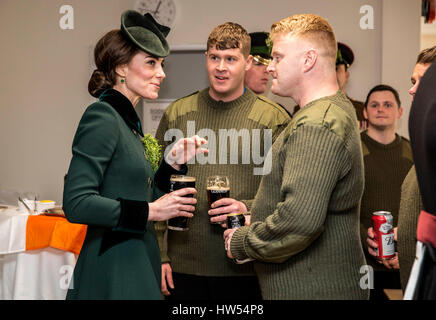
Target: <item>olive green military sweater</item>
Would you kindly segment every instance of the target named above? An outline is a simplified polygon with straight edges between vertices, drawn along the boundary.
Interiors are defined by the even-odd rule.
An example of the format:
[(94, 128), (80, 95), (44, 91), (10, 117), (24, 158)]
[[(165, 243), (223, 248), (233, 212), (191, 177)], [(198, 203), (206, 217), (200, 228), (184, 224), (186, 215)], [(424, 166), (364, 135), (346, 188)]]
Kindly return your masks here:
[(401, 197), (398, 220), (397, 239), (397, 245), (400, 268), (400, 277), (402, 290), (405, 290), (415, 258), (416, 250), (416, 235), (418, 219), (423, 206), (419, 189), (415, 166), (412, 166), (403, 183), (401, 189)]
[(256, 273), (259, 278), (263, 299), (368, 299), (368, 290), (360, 288), (361, 276), (360, 271), (365, 262), (359, 235), (359, 213), (360, 201), (363, 191), (363, 167), (361, 147), (354, 109), (350, 101), (339, 91), (336, 95), (312, 101), (299, 111), (273, 145), (272, 150), (273, 169), (270, 174), (263, 177), (252, 207), (252, 224), (238, 229), (233, 235), (230, 246), (233, 256), (238, 259), (253, 258)]
[(267, 98), (255, 95), (251, 90), (246, 89), (244, 94), (231, 102), (221, 102), (213, 100), (209, 95), (209, 88), (200, 92), (178, 100), (171, 104), (165, 112), (159, 125), (156, 136), (164, 148), (173, 140), (196, 134), (207, 139), (209, 152), (207, 156), (197, 156), (194, 163), (188, 163), (188, 175), (196, 177), (197, 201), (194, 217), (189, 221), (189, 231), (184, 232), (168, 230), (164, 238), (165, 224), (160, 223), (155, 225), (160, 246), (162, 262), (171, 262), (172, 272), (206, 276), (235, 276), (254, 275), (252, 265), (237, 265), (227, 258), (223, 243), (223, 227), (210, 224), (206, 188), (206, 177), (213, 175), (227, 175), (230, 181), (230, 197), (244, 201), (249, 208), (260, 183), (263, 166), (263, 159), (275, 139), (290, 120), (285, 111)]
[[(376, 211), (388, 211), (392, 213), (394, 226), (396, 228), (398, 221), (398, 213), (400, 204), (401, 186), (413, 163), (412, 153), (410, 143), (407, 139), (396, 134), (394, 141), (388, 144), (382, 144), (368, 136), (367, 131), (361, 133), (362, 148), (364, 160), (365, 178), (365, 187), (361, 207), (361, 238), (364, 249), (366, 247), (367, 229), (372, 226), (372, 213)], [(389, 270), (382, 265), (376, 262), (374, 258), (365, 251), (367, 261), (375, 270), (397, 272), (397, 270)]]

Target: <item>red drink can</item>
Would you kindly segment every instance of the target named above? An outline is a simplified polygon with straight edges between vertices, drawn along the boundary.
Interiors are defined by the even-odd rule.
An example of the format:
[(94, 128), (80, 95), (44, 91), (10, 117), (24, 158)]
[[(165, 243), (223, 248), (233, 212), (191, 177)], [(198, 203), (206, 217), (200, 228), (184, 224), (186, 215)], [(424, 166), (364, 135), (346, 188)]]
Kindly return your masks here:
[(393, 224), (393, 217), (391, 213), (387, 211), (378, 211), (373, 213), (372, 217), (373, 229), (375, 236), (374, 240), (378, 243), (378, 247), (376, 251), (378, 260), (387, 260), (392, 259), (395, 255), (394, 231)]

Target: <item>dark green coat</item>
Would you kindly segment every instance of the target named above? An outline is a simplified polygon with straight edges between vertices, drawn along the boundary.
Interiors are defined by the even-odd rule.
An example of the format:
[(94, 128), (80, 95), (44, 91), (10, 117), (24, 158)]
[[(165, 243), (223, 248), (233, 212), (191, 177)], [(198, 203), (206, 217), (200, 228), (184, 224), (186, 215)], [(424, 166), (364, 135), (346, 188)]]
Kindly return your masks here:
[(75, 268), (73, 280), (67, 295), (67, 299), (161, 299), (161, 263), (158, 245), (155, 235), (153, 223), (148, 221), (148, 202), (153, 201), (153, 170), (151, 165), (145, 158), (143, 145), (137, 132), (142, 133), (139, 120), (129, 100), (116, 90), (109, 90), (100, 97), (100, 101), (89, 105), (80, 122), (73, 143), (73, 155), (65, 184), (63, 203), (66, 216), (70, 222), (88, 225), (87, 234)]

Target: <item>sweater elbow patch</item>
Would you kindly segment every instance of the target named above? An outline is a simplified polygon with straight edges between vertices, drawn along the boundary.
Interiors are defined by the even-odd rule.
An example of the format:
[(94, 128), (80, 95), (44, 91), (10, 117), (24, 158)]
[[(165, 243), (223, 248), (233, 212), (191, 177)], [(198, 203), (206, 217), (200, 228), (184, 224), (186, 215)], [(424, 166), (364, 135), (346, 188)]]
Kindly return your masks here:
[(323, 231), (319, 231), (309, 235), (302, 235), (293, 233), (287, 235), (282, 238), (275, 241), (266, 241), (262, 244), (259, 244), (257, 240), (251, 239), (247, 236), (246, 250), (249, 256), (254, 258), (254, 259), (266, 262), (279, 263), (283, 263), (291, 257), (306, 249), (321, 233)]

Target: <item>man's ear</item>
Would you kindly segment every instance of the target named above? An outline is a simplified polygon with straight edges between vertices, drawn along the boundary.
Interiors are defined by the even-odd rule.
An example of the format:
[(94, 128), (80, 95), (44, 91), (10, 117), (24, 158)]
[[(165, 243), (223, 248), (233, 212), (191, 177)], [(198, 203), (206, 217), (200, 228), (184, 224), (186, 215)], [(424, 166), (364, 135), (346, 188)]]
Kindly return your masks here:
[(368, 120), (368, 117), (366, 107), (364, 107), (363, 110), (363, 114), (365, 119)]
[(399, 110), (398, 117), (396, 118), (400, 119), (402, 115), (403, 111), (403, 109), (400, 105), (399, 108)]
[(250, 54), (246, 60), (245, 72), (246, 71), (247, 71), (251, 68), (253, 60), (253, 56), (251, 55)]
[(314, 49), (309, 49), (309, 50), (305, 52), (304, 57), (303, 72), (308, 72), (313, 68), (316, 63), (318, 56), (318, 54), (316, 50)]

